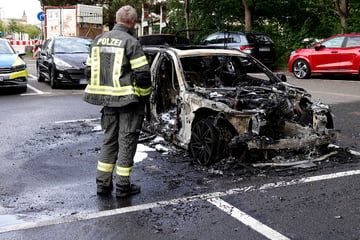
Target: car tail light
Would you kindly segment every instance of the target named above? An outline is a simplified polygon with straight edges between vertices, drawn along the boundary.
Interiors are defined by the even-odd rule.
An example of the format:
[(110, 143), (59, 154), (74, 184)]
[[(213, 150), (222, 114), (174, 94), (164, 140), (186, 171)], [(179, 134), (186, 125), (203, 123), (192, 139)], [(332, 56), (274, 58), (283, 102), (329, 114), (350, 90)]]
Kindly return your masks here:
[(244, 51), (248, 50), (248, 51), (253, 49), (255, 47), (253, 46), (240, 46), (240, 50)]

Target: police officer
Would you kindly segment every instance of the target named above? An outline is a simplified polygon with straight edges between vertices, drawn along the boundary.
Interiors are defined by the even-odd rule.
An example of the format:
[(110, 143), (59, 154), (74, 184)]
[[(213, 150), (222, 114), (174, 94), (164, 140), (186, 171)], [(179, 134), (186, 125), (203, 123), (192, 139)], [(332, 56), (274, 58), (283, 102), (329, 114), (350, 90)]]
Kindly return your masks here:
[(110, 194), (113, 188), (112, 177), (114, 171), (116, 175), (116, 197), (126, 197), (140, 192), (140, 186), (130, 183), (130, 176), (133, 166), (133, 159), (136, 151), (137, 143), (144, 118), (145, 106), (145, 101), (151, 92), (151, 83), (149, 65), (139, 42), (136, 38), (134, 32), (134, 28), (137, 18), (136, 10), (132, 7), (127, 5), (120, 8), (116, 14), (116, 23), (113, 29), (96, 37), (92, 43), (88, 61), (90, 80), (85, 90), (84, 99), (88, 103), (103, 106), (101, 120), (101, 124), (105, 134), (99, 160), (97, 166), (97, 174), (96, 179), (98, 195)]

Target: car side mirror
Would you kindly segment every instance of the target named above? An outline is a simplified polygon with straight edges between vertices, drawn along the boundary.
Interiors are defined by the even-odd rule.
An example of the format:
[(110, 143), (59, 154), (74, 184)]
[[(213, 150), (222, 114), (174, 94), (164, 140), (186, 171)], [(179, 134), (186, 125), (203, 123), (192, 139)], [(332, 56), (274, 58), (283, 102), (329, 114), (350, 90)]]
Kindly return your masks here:
[(319, 46), (315, 46), (315, 50), (317, 51), (323, 48), (325, 48), (325, 46), (323, 45), (317, 45)]
[(287, 78), (285, 74), (283, 73), (277, 73), (276, 76), (283, 82), (287, 82)]

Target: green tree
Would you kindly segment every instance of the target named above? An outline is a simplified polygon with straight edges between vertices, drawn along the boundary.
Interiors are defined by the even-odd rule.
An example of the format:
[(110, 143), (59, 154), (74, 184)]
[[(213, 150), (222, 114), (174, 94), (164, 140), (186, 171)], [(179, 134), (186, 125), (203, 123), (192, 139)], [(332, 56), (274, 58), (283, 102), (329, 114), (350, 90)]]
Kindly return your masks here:
[(352, 33), (358, 32), (359, 34), (360, 30), (360, 2), (356, 1), (351, 1), (349, 4), (349, 10), (348, 25), (348, 29), (347, 27), (348, 32), (354, 32)]
[(0, 32), (1, 30), (3, 37), (5, 34), (5, 30), (3, 21), (0, 20)]
[(328, 37), (332, 35), (350, 31), (355, 32), (360, 32), (360, 9), (358, 1), (352, 0), (246, 0), (226, 0), (222, 1), (210, 0), (190, 0), (189, 22), (186, 26), (184, 6), (176, 0), (169, 0), (166, 5), (170, 9), (168, 18), (170, 23), (166, 31), (174, 33), (180, 29), (191, 28), (199, 29), (202, 31), (194, 32), (189, 36), (193, 42), (197, 43), (206, 35), (217, 30), (254, 31), (258, 31), (266, 33), (275, 41), (278, 57), (281, 61), (286, 62), (288, 56), (291, 51), (297, 48), (304, 47), (302, 40), (307, 37), (320, 38)]
[(25, 26), (24, 24), (23, 32), (28, 33), (28, 34), (31, 40), (32, 39), (40, 38), (41, 34), (42, 34), (41, 29), (38, 28), (38, 27), (34, 25), (26, 24)]
[(21, 31), (21, 28), (19, 24), (14, 20), (10, 20), (10, 21), (6, 26), (7, 33), (8, 32), (12, 33), (19, 32)]
[(126, 5), (130, 5), (137, 9), (138, 16), (140, 21), (141, 15), (142, 3), (145, 1), (137, 0), (112, 0), (108, 2), (108, 8), (105, 8), (104, 13), (104, 22), (108, 25), (110, 29), (114, 26), (115, 22), (116, 13), (118, 9), (122, 6)]

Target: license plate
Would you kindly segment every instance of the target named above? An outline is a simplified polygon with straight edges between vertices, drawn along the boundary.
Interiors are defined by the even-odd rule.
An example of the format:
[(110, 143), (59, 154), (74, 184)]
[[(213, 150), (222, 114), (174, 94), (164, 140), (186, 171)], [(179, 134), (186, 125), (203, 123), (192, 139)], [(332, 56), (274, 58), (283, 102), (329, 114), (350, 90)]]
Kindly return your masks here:
[(88, 84), (88, 80), (84, 79), (80, 79), (82, 80), (79, 80), (79, 84)]
[(270, 48), (268, 47), (261, 47), (260, 46), (259, 51), (264, 51), (262, 52), (269, 51), (270, 51)]
[(0, 81), (3, 81), (3, 77), (1, 75), (0, 77)]

